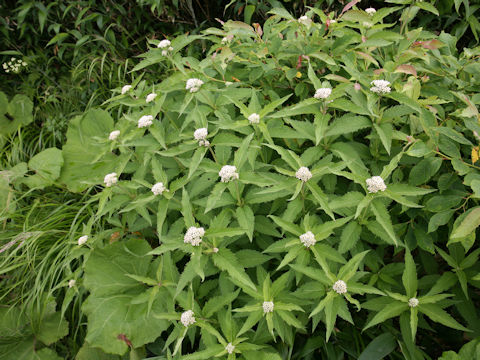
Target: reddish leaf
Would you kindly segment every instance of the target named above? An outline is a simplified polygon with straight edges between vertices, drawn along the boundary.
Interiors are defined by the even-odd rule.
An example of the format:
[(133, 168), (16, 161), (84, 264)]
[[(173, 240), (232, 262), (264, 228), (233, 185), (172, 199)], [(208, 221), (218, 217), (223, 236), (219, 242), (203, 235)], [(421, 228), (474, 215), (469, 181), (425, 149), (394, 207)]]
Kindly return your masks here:
[(359, 0), (353, 0), (350, 2), (344, 7), (340, 16), (351, 8), (357, 3), (361, 1)]
[(409, 74), (414, 75), (415, 77), (417, 76), (417, 72), (414, 66), (406, 64), (404, 64), (398, 66), (395, 71), (397, 74), (397, 72)]

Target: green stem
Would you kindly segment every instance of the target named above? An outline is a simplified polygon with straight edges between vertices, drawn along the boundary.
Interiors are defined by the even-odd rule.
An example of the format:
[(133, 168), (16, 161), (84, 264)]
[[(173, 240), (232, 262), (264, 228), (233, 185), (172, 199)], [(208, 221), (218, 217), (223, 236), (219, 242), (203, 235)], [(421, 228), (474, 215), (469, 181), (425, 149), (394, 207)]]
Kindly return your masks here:
[(304, 183), (302, 183), (301, 191), (302, 203), (302, 207), (303, 215), (305, 216), (306, 213), (305, 208), (305, 200), (304, 187)]
[(208, 148), (215, 162), (215, 163), (219, 164), (218, 163), (217, 159), (210, 145), (208, 145)]

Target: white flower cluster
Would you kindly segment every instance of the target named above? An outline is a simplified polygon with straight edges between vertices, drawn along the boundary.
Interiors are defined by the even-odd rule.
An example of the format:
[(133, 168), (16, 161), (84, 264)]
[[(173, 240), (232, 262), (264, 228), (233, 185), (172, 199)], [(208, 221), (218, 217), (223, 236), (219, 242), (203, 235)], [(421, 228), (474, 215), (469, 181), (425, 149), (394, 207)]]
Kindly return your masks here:
[(303, 25), (308, 26), (311, 22), (311, 21), (306, 15), (302, 15), (304, 16), (301, 16), (298, 20), (299, 23)]
[(385, 191), (387, 187), (385, 184), (383, 179), (379, 176), (374, 176), (366, 180), (367, 190), (371, 193), (376, 193), (379, 191)]
[(2, 64), (2, 66), (6, 73), (12, 72), (13, 73), (20, 73), (22, 69), (22, 67), (26, 67), (27, 63), (26, 62), (16, 58), (12, 57), (9, 61)]
[(230, 341), (230, 344), (229, 342), (225, 348), (225, 350), (226, 350), (228, 354), (232, 354), (234, 352), (235, 348), (235, 347)]
[(370, 88), (371, 91), (378, 94), (384, 94), (389, 93), (391, 92), (390, 83), (389, 81), (383, 80), (374, 80), (370, 83), (374, 86)]
[(157, 48), (163, 49), (162, 51), (162, 55), (165, 56), (167, 56), (169, 52), (173, 51), (173, 47), (171, 47), (171, 42), (167, 39), (163, 39), (165, 40), (160, 41), (158, 45), (157, 44)]
[(161, 194), (165, 191), (168, 191), (162, 182), (157, 182), (159, 183), (154, 184), (151, 189), (152, 193), (156, 196), (159, 195), (163, 195)]
[(138, 128), (141, 128), (151, 126), (153, 123), (153, 116), (151, 115), (143, 115), (138, 121)]
[(316, 241), (314, 234), (310, 231), (307, 231), (307, 232), (299, 236), (300, 240), (304, 246), (308, 248), (309, 247), (315, 245)]
[(146, 99), (146, 103), (148, 103), (154, 100), (157, 96), (157, 94), (155, 93), (151, 93), (147, 95)]
[(208, 136), (208, 132), (207, 128), (200, 128), (195, 130), (194, 135), (195, 140), (198, 140), (199, 142), (199, 146), (203, 146), (207, 147), (211, 144), (210, 143), (206, 138)]
[(274, 308), (274, 303), (271, 301), (264, 301), (262, 305), (264, 313), (268, 313), (273, 312)]
[(372, 16), (376, 13), (376, 9), (371, 7), (366, 9), (365, 8), (365, 12), (369, 15)]
[(110, 173), (106, 175), (105, 174), (104, 181), (106, 187), (110, 187), (118, 182), (118, 180), (117, 173), (113, 172), (114, 173)]
[(124, 94), (128, 92), (132, 87), (132, 85), (124, 85), (121, 90), (121, 94)]
[(300, 167), (296, 173), (295, 175), (297, 179), (301, 180), (301, 181), (305, 182), (311, 179), (312, 178), (312, 174), (307, 167)]
[(258, 124), (260, 121), (260, 115), (256, 113), (251, 113), (253, 114), (249, 115), (248, 119), (251, 124)]
[(76, 284), (76, 280), (72, 279), (70, 281), (69, 279), (68, 286), (70, 288), (71, 288), (75, 286)]
[(186, 327), (190, 326), (188, 325), (193, 325), (196, 321), (194, 316), (194, 312), (192, 310), (188, 310), (184, 312), (183, 312), (181, 316), (181, 323)]
[(232, 41), (234, 36), (232, 35), (227, 35), (227, 36), (222, 38), (221, 42), (223, 45), (228, 44)]
[(109, 135), (109, 140), (113, 141), (117, 139), (120, 134), (120, 131), (119, 130), (116, 130), (112, 131)]
[(335, 282), (333, 286), (333, 290), (339, 294), (343, 294), (347, 292), (347, 287), (346, 283), (342, 280), (339, 280)]
[(192, 79), (188, 79), (186, 83), (186, 90), (188, 90), (192, 93), (197, 92), (204, 83), (203, 81), (197, 78), (190, 78)]
[(228, 182), (239, 178), (239, 174), (237, 173), (237, 169), (235, 166), (229, 165), (224, 165), (219, 172), (219, 176), (221, 177), (221, 182)]
[(314, 98), (319, 99), (327, 99), (331, 94), (332, 93), (332, 89), (330, 88), (319, 88), (321, 89), (317, 89), (315, 93)]
[(362, 23), (363, 26), (367, 28), (371, 28), (373, 25), (371, 22), (365, 21)]
[(187, 231), (184, 236), (184, 243), (189, 243), (193, 246), (199, 246), (202, 241), (202, 237), (205, 235), (205, 231), (203, 227), (195, 228), (197, 227), (190, 227)]
[(408, 305), (413, 308), (414, 307), (418, 306), (419, 305), (419, 301), (418, 299), (413, 297), (408, 300)]
[(84, 245), (87, 241), (88, 239), (88, 235), (85, 235), (81, 236), (78, 240), (78, 245), (80, 246)]

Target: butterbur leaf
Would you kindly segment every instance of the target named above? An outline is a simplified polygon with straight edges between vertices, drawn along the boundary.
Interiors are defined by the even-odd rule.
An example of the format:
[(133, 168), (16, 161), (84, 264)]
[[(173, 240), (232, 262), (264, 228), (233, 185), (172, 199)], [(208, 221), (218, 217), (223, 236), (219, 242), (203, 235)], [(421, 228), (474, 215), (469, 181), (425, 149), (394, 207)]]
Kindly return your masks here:
[[(123, 339), (128, 339), (136, 348), (152, 341), (169, 326), (167, 321), (147, 318), (148, 303), (132, 304), (134, 297), (144, 291), (144, 285), (126, 275), (128, 273), (137, 276), (147, 276), (151, 257), (144, 256), (150, 249), (149, 245), (143, 240), (130, 240), (126, 242), (117, 242), (102, 249), (96, 249), (91, 255), (85, 265), (85, 274), (84, 285), (90, 291), (90, 295), (84, 303), (82, 309), (88, 317), (89, 324), (86, 340), (93, 346), (101, 347), (105, 352), (122, 355), (128, 350), (128, 345)], [(157, 299), (152, 306), (152, 312), (165, 312), (164, 303)], [(104, 321), (107, 316), (109, 322)]]

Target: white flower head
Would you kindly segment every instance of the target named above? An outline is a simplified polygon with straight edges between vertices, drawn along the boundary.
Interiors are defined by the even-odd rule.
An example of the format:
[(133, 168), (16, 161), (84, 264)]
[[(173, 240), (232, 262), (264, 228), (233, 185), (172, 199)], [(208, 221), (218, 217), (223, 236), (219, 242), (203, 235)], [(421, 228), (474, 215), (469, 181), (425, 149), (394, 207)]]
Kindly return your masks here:
[(199, 142), (199, 146), (203, 146), (208, 147), (210, 146), (210, 142), (209, 141), (205, 139), (206, 140), (200, 140)]
[(315, 245), (316, 241), (314, 234), (310, 231), (307, 231), (307, 232), (299, 236), (300, 240), (304, 246), (308, 248), (309, 247)]
[(149, 126), (153, 124), (153, 116), (151, 115), (143, 115), (138, 121), (138, 128), (148, 127)]
[(154, 184), (151, 189), (152, 193), (156, 196), (159, 195), (163, 195), (161, 194), (165, 191), (168, 191), (165, 187), (163, 183), (161, 182), (157, 182), (159, 183)]
[(109, 140), (112, 140), (113, 141), (117, 139), (120, 134), (120, 131), (119, 130), (116, 130), (112, 131), (109, 135)]
[(194, 316), (194, 312), (192, 310), (188, 310), (184, 312), (183, 312), (181, 316), (181, 323), (186, 327), (190, 326), (188, 325), (193, 325), (196, 321)]
[(221, 177), (221, 182), (228, 182), (239, 178), (239, 174), (237, 173), (237, 169), (235, 166), (229, 165), (224, 165), (219, 172), (219, 176)]
[(319, 88), (321, 89), (317, 89), (315, 93), (314, 98), (319, 99), (327, 99), (331, 94), (332, 93), (332, 89), (330, 88)]
[(374, 80), (370, 83), (374, 86), (370, 88), (371, 91), (378, 94), (384, 94), (389, 93), (391, 92), (390, 83), (389, 81), (383, 80)]
[(146, 98), (146, 102), (148, 103), (154, 100), (157, 96), (157, 94), (155, 93), (151, 93), (149, 94), (148, 94)]
[(205, 140), (208, 135), (208, 131), (207, 128), (200, 128), (195, 130), (194, 135), (195, 140)]
[(121, 90), (121, 94), (124, 94), (128, 92), (132, 87), (131, 85), (127, 85), (123, 86)]
[(196, 92), (197, 92), (204, 83), (203, 81), (197, 78), (190, 78), (192, 79), (188, 79), (186, 83), (186, 90), (189, 90), (191, 93)]
[(373, 25), (371, 22), (365, 21), (362, 23), (363, 26), (367, 28), (371, 28)]
[(81, 236), (78, 240), (78, 245), (80, 246), (84, 245), (87, 241), (88, 239), (88, 235), (85, 235)]
[(225, 348), (225, 350), (226, 350), (228, 354), (232, 354), (234, 352), (235, 348), (235, 347), (230, 341)]
[(256, 113), (251, 113), (253, 114), (249, 115), (248, 119), (251, 124), (258, 124), (260, 121), (260, 115)]
[(264, 313), (268, 313), (273, 312), (274, 308), (274, 303), (271, 301), (264, 301), (262, 305)]
[(339, 280), (335, 282), (333, 286), (333, 290), (339, 294), (343, 294), (347, 292), (347, 287), (346, 283), (342, 280)]
[(70, 281), (69, 279), (68, 286), (70, 288), (71, 288), (75, 286), (76, 282), (76, 280), (72, 279)]
[(387, 187), (385, 184), (383, 179), (379, 176), (374, 176), (366, 180), (367, 190), (371, 193), (376, 193), (379, 191), (385, 191)]
[(105, 174), (104, 181), (106, 187), (110, 187), (118, 182), (118, 178), (117, 173), (113, 172), (114, 173), (110, 173), (106, 175)]
[(205, 231), (203, 227), (201, 227), (197, 228), (192, 226), (192, 227), (188, 228), (184, 236), (184, 243), (189, 243), (193, 246), (198, 246), (200, 245), (202, 241), (202, 237), (205, 235)]
[(408, 305), (413, 308), (414, 307), (418, 306), (419, 302), (419, 300), (418, 299), (413, 297), (408, 300)]
[(227, 81), (226, 80), (225, 85), (228, 86), (233, 85), (233, 82)]
[(214, 247), (212, 251), (215, 253), (218, 253), (219, 249), (216, 247)]
[(157, 46), (157, 48), (165, 49), (166, 48), (170, 47), (171, 43), (168, 39), (163, 39), (165, 40), (161, 40)]
[(335, 19), (331, 19), (330, 22), (330, 24), (336, 23), (336, 20)]
[(228, 44), (233, 40), (234, 36), (232, 35), (228, 35), (222, 38), (221, 42), (223, 45)]
[(376, 9), (371, 7), (366, 9), (365, 8), (365, 12), (369, 15), (372, 16), (376, 13)]
[(305, 15), (304, 15), (302, 16), (298, 19), (298, 22), (303, 25), (307, 26), (313, 21), (310, 19)]
[(301, 181), (305, 182), (311, 179), (312, 178), (312, 174), (308, 168), (306, 167), (300, 167), (296, 173), (295, 175), (297, 179), (301, 180)]

